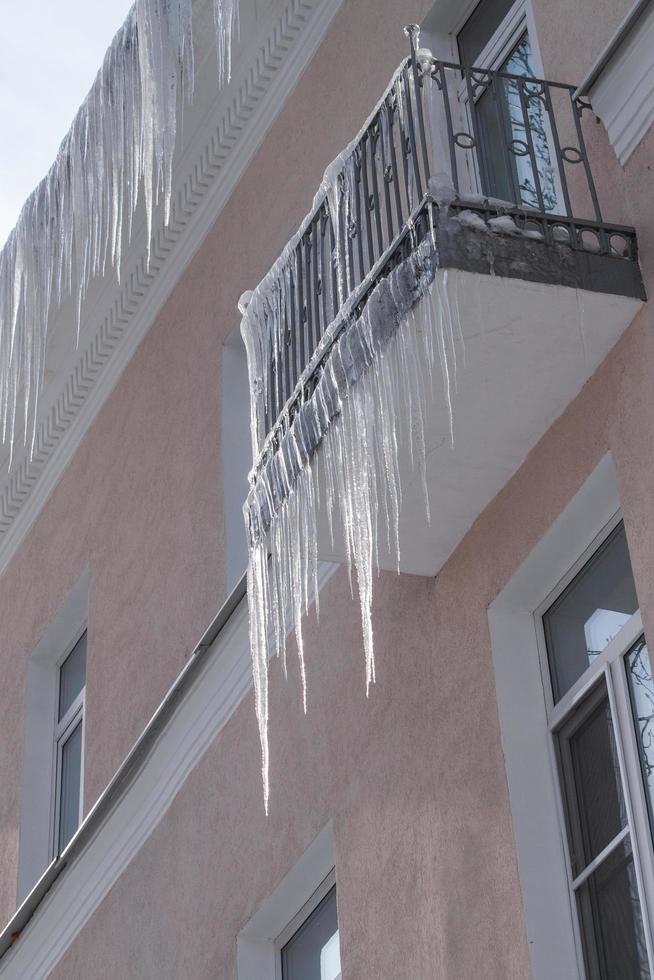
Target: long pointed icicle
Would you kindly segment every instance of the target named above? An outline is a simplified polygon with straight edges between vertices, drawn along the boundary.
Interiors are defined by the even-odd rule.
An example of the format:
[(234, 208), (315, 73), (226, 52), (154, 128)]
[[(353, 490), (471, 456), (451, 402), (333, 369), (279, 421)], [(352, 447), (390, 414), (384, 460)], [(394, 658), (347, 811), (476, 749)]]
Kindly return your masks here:
[[(434, 373), (441, 371), (443, 416), (451, 431), (451, 387), (456, 379), (456, 348), (462, 340), (453, 317), (447, 282), (437, 280), (437, 257), (430, 240), (425, 240), (402, 265), (375, 287), (360, 317), (348, 323), (326, 358), (311, 396), (303, 403), (274, 454), (252, 472), (250, 492), (244, 508), (250, 551), (248, 586), (255, 700), (262, 748), (264, 802), (267, 812), (269, 796), (268, 704), (268, 658), (275, 653), (285, 658), (286, 635), (295, 629), (305, 699), (306, 685), (301, 618), (308, 610), (315, 584), (318, 498), (320, 494), (330, 523), (342, 529), (346, 554), (356, 574), (364, 643), (366, 688), (376, 680), (371, 606), (374, 568), (378, 561), (378, 535), (399, 563), (399, 522), (402, 494), (398, 447), (404, 446), (423, 483), (427, 519), (429, 514), (425, 468), (425, 415), (434, 393)], [(261, 398), (272, 348), (262, 335), (266, 323), (273, 332), (275, 312), (282, 308), (276, 290), (256, 298), (246, 311), (241, 326), (248, 353), (252, 399)]]
[[(96, 79), (62, 143), (51, 169), (26, 201), (16, 225), (0, 253), (0, 426), (3, 443), (9, 441), (11, 457), (18, 433), (34, 452), (39, 393), (43, 384), (48, 324), (53, 310), (70, 294), (76, 298), (78, 344), (83, 300), (92, 278), (105, 274), (108, 265), (119, 275), (123, 243), (131, 238), (132, 224), (141, 186), (146, 209), (148, 261), (150, 252), (154, 207), (163, 200), (164, 222), (168, 224), (171, 207), (172, 169), (180, 101), (192, 99), (194, 74), (191, 0), (137, 0), (108, 51)], [(232, 41), (238, 29), (238, 0), (213, 0), (219, 81), (230, 80)]]

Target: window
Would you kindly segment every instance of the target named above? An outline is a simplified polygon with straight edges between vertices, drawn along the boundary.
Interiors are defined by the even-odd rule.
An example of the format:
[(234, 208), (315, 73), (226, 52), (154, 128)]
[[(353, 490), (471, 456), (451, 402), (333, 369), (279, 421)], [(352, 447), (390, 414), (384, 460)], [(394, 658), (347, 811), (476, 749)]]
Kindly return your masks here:
[(337, 917), (336, 892), (333, 872), (320, 887), (278, 940), (281, 963), (281, 980), (340, 980), (341, 974), (339, 937)]
[(513, 5), (514, 0), (482, 0), (477, 5), (457, 35), (457, 45), (461, 63), (468, 66), (473, 66), (477, 64), (479, 56), (499, 27)]
[(615, 524), (597, 549), (564, 582), (553, 602), (549, 601), (542, 615), (548, 726), (556, 762), (567, 845), (568, 880), (587, 980), (644, 980), (652, 975), (652, 946), (647, 907), (652, 895), (652, 808), (654, 785), (654, 685), (647, 647), (642, 632), (635, 587), (623, 522)]
[(54, 749), (55, 763), (55, 792), (52, 837), (52, 857), (56, 856), (62, 852), (78, 828), (81, 819), (83, 771), (83, 740), (86, 664), (87, 634), (85, 630), (59, 667), (58, 676), (57, 719), (55, 729)]
[(237, 935), (237, 973), (239, 980), (340, 980), (340, 953), (336, 903), (334, 830), (330, 823), (324, 827), (273, 891), (262, 903)]
[[(28, 658), (25, 697), (17, 890), (17, 905), (21, 904), (60, 849), (59, 830), (60, 786), (64, 787), (64, 799), (70, 801), (73, 790), (78, 782), (81, 801), (83, 757), (78, 766), (75, 756), (83, 740), (83, 731), (76, 732), (74, 722), (80, 718), (79, 688), (85, 685), (86, 635), (89, 581), (88, 570), (84, 570)], [(72, 808), (67, 806), (63, 823), (65, 827)], [(71, 778), (77, 770), (80, 775), (71, 783)], [(74, 736), (69, 746), (67, 736)], [(62, 843), (66, 836), (62, 827)]]
[(517, 78), (539, 78), (530, 32), (527, 25), (527, 11), (525, 1), (481, 0), (455, 36), (460, 64), (500, 72), (499, 76), (477, 73), (463, 78), (458, 96), (465, 109), (466, 123), (478, 146), (478, 153), (469, 155), (472, 184), (485, 194), (519, 206), (549, 212), (557, 210), (557, 181), (549, 149), (549, 128), (544, 93), (537, 84), (522, 84)]

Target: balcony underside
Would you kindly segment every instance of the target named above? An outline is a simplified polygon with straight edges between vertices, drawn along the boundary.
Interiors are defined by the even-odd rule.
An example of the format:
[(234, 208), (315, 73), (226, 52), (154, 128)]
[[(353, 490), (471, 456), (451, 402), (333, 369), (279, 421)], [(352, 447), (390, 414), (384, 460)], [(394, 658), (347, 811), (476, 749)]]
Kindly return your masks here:
[[(424, 415), (426, 477), (432, 520), (427, 524), (422, 474), (412, 462), (407, 434), (417, 419), (398, 419), (398, 467), (403, 494), (399, 525), (400, 571), (434, 576), (484, 508), (502, 488), (540, 438), (581, 389), (636, 315), (644, 296), (638, 264), (634, 260), (572, 248), (567, 243), (524, 235), (505, 221), (488, 226), (479, 212), (443, 211), (434, 207), (433, 236), (427, 220), (418, 223), (411, 256), (394, 265), (392, 294), (403, 312), (413, 304), (413, 328), (406, 318), (398, 330), (420, 329), (430, 303), (433, 317), (444, 302), (451, 311), (453, 334), (459, 337), (456, 376), (451, 378), (455, 436), (452, 445), (449, 413), (440, 374), (427, 398)], [(318, 558), (342, 562), (346, 557), (344, 538), (338, 527), (332, 538), (324, 502), (318, 516)], [(420, 270), (432, 263), (433, 281), (416, 304), (415, 259), (422, 236), (421, 252), (436, 250)], [(377, 533), (380, 568), (397, 569), (396, 553), (386, 547), (386, 532)], [(321, 480), (321, 452), (315, 452), (315, 463)], [(361, 315), (366, 309), (365, 297), (356, 308)], [(377, 485), (384, 486), (385, 475), (379, 472)], [(390, 307), (385, 313), (387, 318), (398, 315)], [(378, 315), (384, 309), (377, 293)], [(354, 329), (352, 321), (341, 334)]]
[[(434, 576), (477, 518), (506, 483), (545, 432), (578, 393), (634, 317), (641, 303), (635, 298), (581, 290), (557, 284), (544, 284), (455, 269), (436, 273), (443, 293), (446, 287), (452, 308), (458, 308), (465, 345), (465, 365), (459, 362), (454, 400), (454, 445), (450, 439), (449, 419), (440, 384), (429, 401), (425, 419), (426, 470), (432, 522), (426, 523), (422, 478), (410, 460), (406, 440), (399, 444), (399, 464), (403, 494), (400, 518), (400, 571)], [(339, 534), (333, 548), (324, 512), (319, 521), (318, 552), (320, 559), (344, 561), (346, 550)], [(384, 534), (378, 535), (381, 568), (397, 569), (397, 558), (386, 549)], [(423, 298), (416, 309), (418, 319), (429, 297)]]

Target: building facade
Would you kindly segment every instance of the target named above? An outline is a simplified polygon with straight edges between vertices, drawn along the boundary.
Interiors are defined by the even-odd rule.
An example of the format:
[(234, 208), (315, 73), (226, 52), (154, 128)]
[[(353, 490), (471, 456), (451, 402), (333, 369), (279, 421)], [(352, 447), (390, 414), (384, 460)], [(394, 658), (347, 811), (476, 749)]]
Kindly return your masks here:
[[(654, 274), (653, 6), (630, 0), (243, 0), (231, 82), (218, 87), (209, 4), (194, 4), (196, 93), (178, 129), (170, 221), (157, 211), (150, 244), (141, 201), (119, 281), (110, 272), (92, 281), (83, 299), (79, 347), (75, 346), (75, 299), (63, 300), (52, 321), (34, 453), (19, 445), (2, 486), (0, 756), (0, 979), (360, 980), (518, 980), (642, 980), (654, 970), (654, 683), (645, 639), (654, 631), (653, 508), (654, 318), (647, 299)], [(361, 616), (364, 558), (348, 577), (345, 541), (363, 549), (358, 508), (331, 539), (320, 521), (307, 533), (318, 562), (302, 619), (307, 711), (293, 633), (267, 669), (268, 813), (264, 806), (246, 585), (248, 557), (242, 510), (281, 453), (345, 336), (354, 354), (338, 397), (374, 376), (387, 324), (419, 336), (417, 355), (433, 359), (433, 380), (406, 402), (416, 376), (393, 347), (392, 461), (366, 485), (403, 488), (396, 554), (388, 534), (393, 504), (379, 505), (379, 570), (371, 576), (375, 682), (368, 686)], [(250, 388), (238, 303), (255, 331), (260, 281), (289, 283), (274, 324), (286, 343), (269, 346), (253, 481)], [(347, 412), (341, 406), (303, 446), (298, 469), (327, 484), (319, 452)], [(319, 193), (326, 167), (346, 149), (335, 205)], [(371, 332), (358, 368), (353, 336), (359, 321)], [(332, 508), (358, 498), (338, 474)], [(262, 536), (265, 562), (292, 559)], [(272, 530), (284, 508), (276, 500), (263, 517)]]

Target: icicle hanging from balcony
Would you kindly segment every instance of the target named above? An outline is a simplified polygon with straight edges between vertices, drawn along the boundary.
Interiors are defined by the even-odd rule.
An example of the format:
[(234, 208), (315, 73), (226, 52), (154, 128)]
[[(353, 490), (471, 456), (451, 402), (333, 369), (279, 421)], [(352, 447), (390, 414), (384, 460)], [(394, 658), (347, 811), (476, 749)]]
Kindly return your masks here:
[[(318, 612), (318, 521), (325, 515), (332, 537), (342, 535), (352, 588), (355, 567), (362, 624), (367, 690), (375, 678), (372, 609), (373, 570), (382, 547), (399, 561), (399, 524), (402, 501), (399, 448), (408, 446), (411, 462), (421, 475), (428, 517), (424, 422), (427, 399), (435, 396), (434, 367), (440, 364), (444, 411), (452, 431), (452, 387), (456, 377), (457, 348), (462, 346), (456, 303), (449, 302), (446, 270), (438, 277), (438, 243), (433, 221), (431, 190), (447, 205), (430, 176), (431, 157), (421, 101), (433, 98), (433, 58), (429, 52), (416, 52), (418, 29), (411, 26), (412, 58), (402, 64), (358, 135), (327, 169), (310, 214), (250, 298), (242, 297), (242, 332), (247, 352), (250, 384), (253, 467), (244, 512), (249, 548), (248, 584), (251, 647), (257, 716), (261, 741), (265, 808), (269, 797), (268, 708), (268, 661), (273, 652), (281, 657), (286, 671), (286, 635), (295, 628), (305, 708), (307, 695), (302, 620), (313, 598)], [(406, 211), (400, 206), (398, 184), (403, 173)], [(368, 218), (376, 207), (376, 238)], [(398, 203), (394, 221), (391, 194)], [(305, 351), (305, 336), (314, 340)], [(454, 197), (448, 181), (445, 195)]]
[[(442, 279), (435, 278), (439, 259), (430, 236), (374, 288), (360, 316), (349, 315), (347, 324), (317, 371), (316, 385), (300, 406), (275, 451), (261, 454), (251, 476), (251, 488), (244, 509), (249, 545), (248, 591), (256, 708), (262, 747), (265, 809), (269, 797), (268, 708), (268, 658), (274, 653), (282, 657), (286, 671), (285, 646), (288, 630), (295, 629), (306, 711), (306, 690), (302, 622), (313, 597), (318, 607), (317, 564), (317, 523), (320, 507), (326, 511), (332, 536), (337, 522), (344, 533), (348, 567), (356, 570), (363, 633), (367, 687), (376, 679), (371, 612), (373, 575), (383, 532), (385, 548), (399, 560), (399, 519), (402, 497), (398, 450), (401, 442), (409, 447), (411, 461), (422, 477), (427, 520), (429, 516), (425, 457), (424, 422), (427, 399), (434, 395), (434, 369), (443, 379), (443, 410), (448, 413), (452, 433), (452, 387), (456, 381), (457, 349), (463, 349), (455, 301), (450, 302), (446, 270)], [(276, 315), (285, 303), (285, 283), (272, 272), (250, 301), (241, 326), (248, 353), (253, 420), (270, 361), (269, 354), (280, 319)]]
[[(11, 443), (10, 459), (18, 425), (24, 442), (34, 448), (39, 393), (43, 382), (48, 321), (52, 310), (67, 295), (76, 295), (79, 342), (81, 306), (91, 279), (104, 274), (108, 266), (119, 274), (123, 241), (130, 241), (133, 217), (142, 184), (147, 218), (148, 262), (154, 207), (162, 200), (166, 224), (169, 219), (179, 97), (190, 102), (193, 92), (192, 0), (137, 0), (108, 51), (94, 83), (62, 143), (53, 166), (25, 203), (17, 224), (0, 253), (0, 425), (2, 441)], [(230, 79), (232, 39), (238, 28), (238, 0), (213, 0), (219, 82)]]

